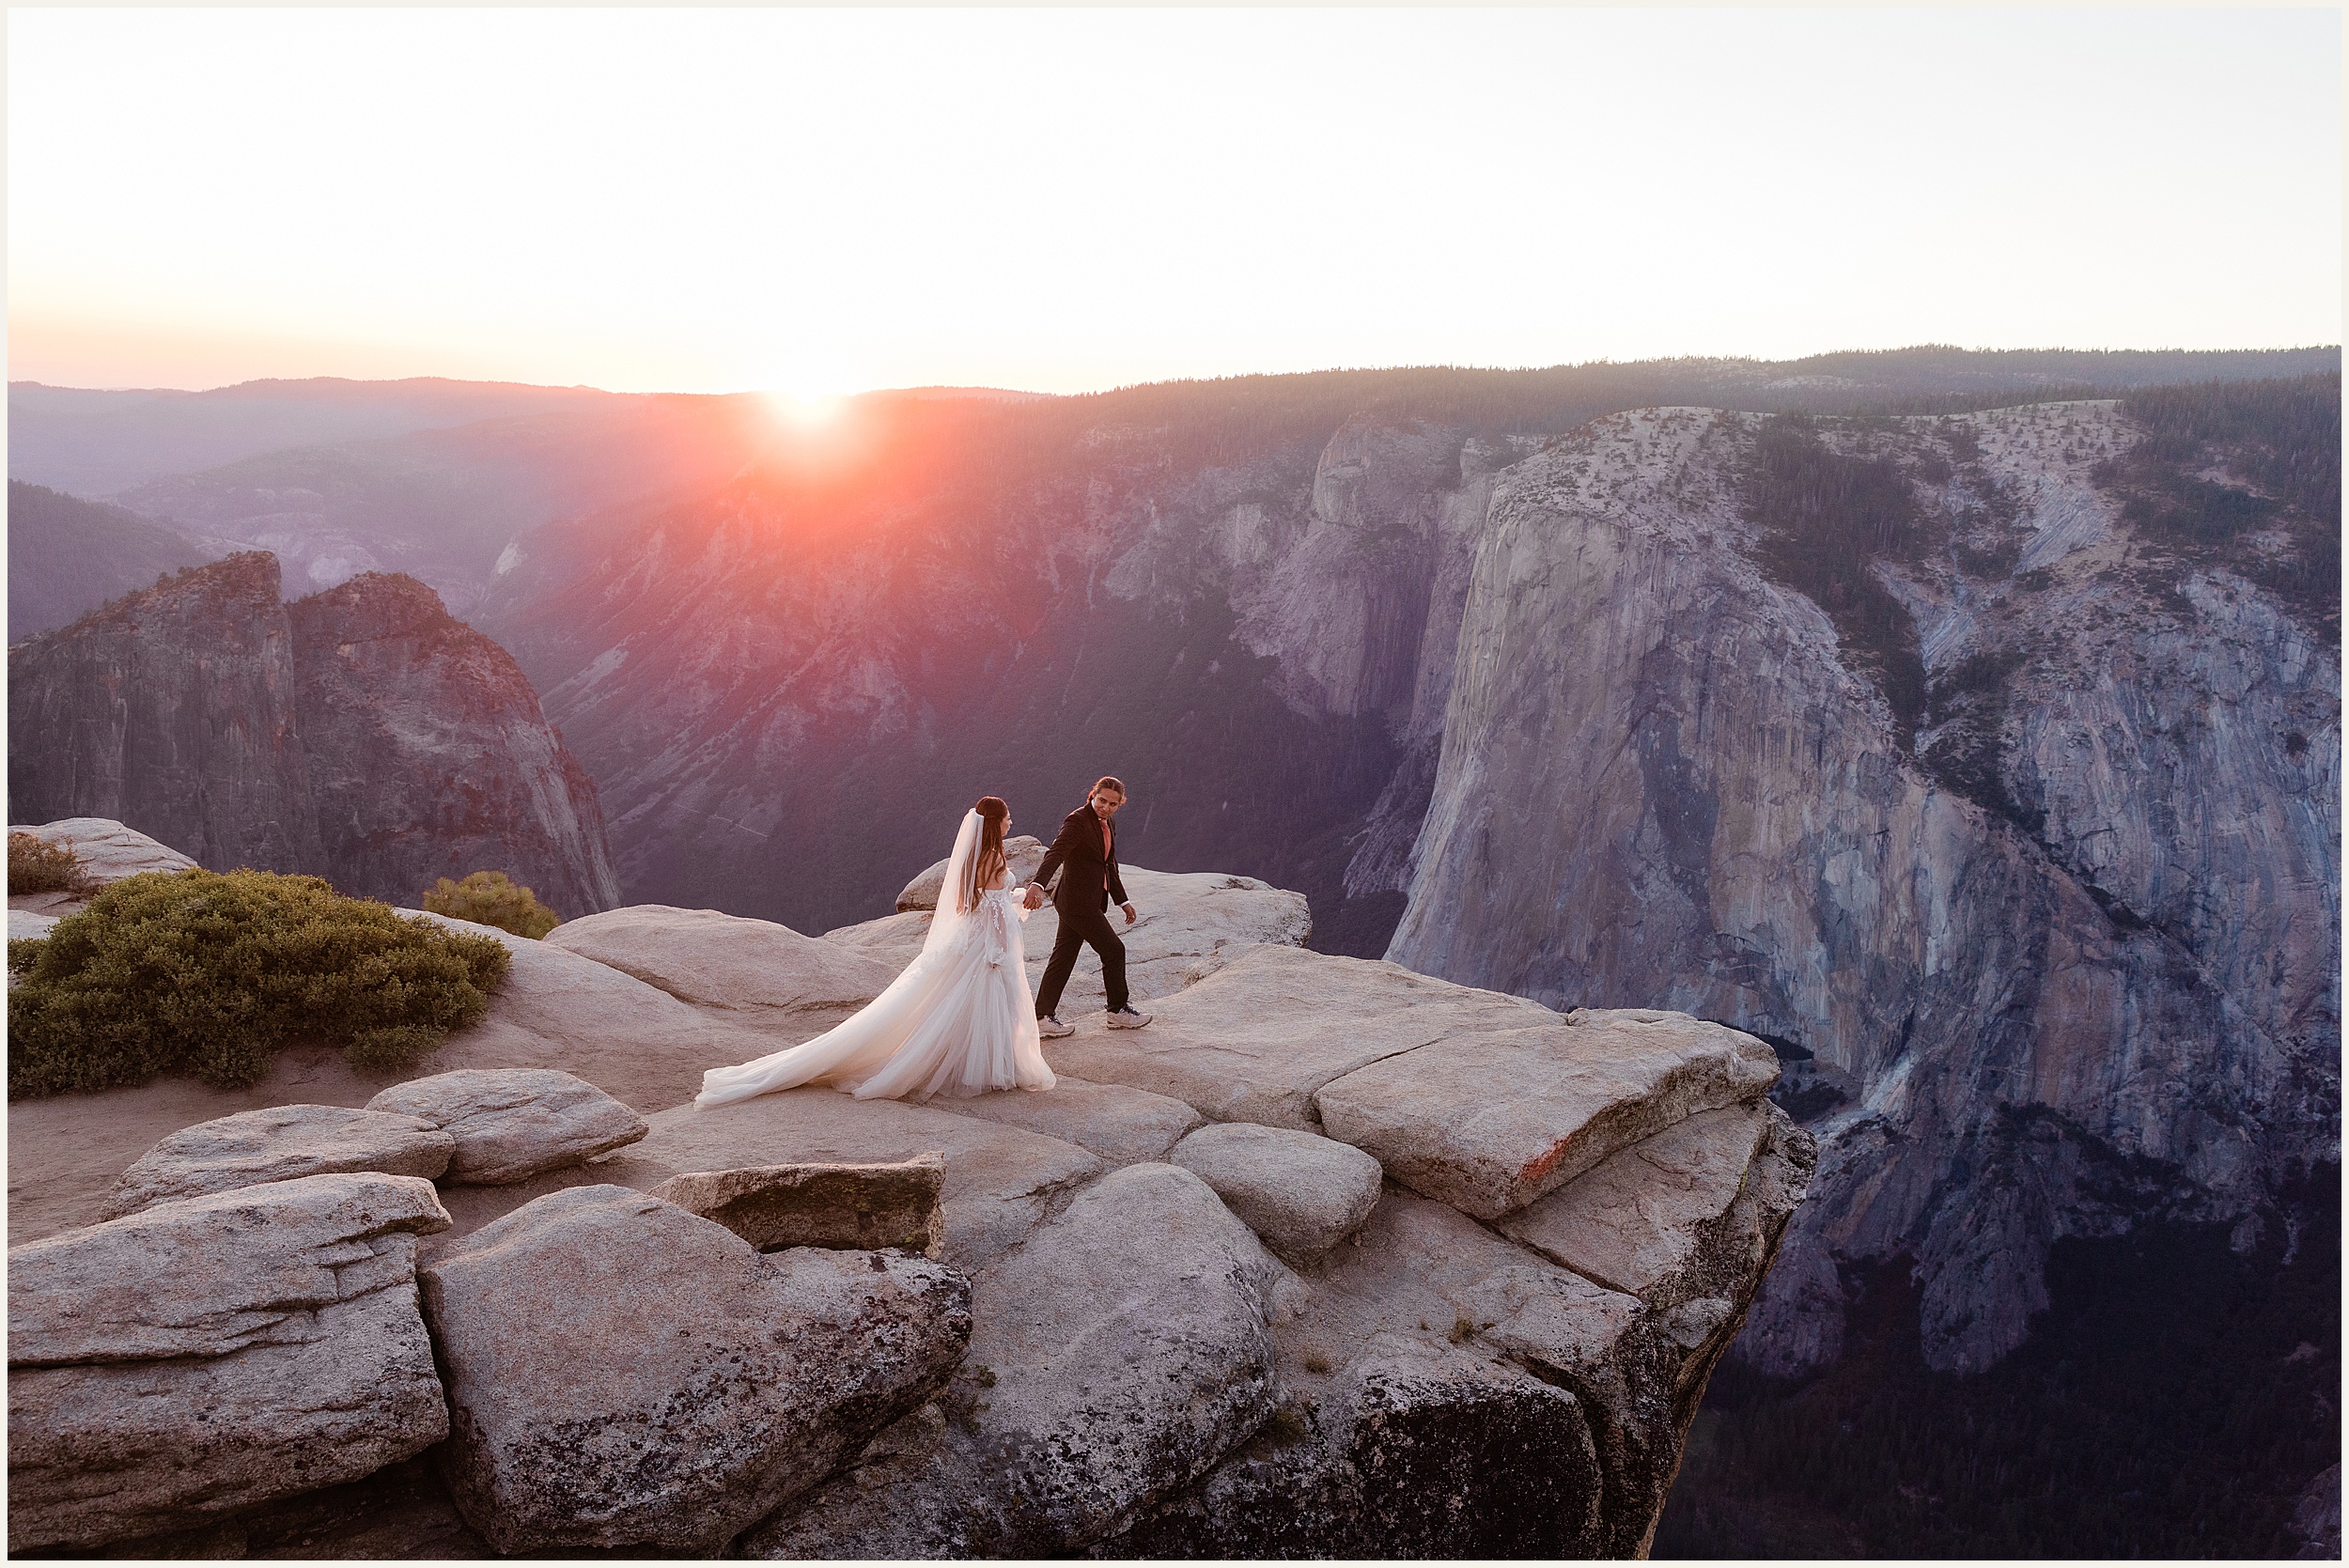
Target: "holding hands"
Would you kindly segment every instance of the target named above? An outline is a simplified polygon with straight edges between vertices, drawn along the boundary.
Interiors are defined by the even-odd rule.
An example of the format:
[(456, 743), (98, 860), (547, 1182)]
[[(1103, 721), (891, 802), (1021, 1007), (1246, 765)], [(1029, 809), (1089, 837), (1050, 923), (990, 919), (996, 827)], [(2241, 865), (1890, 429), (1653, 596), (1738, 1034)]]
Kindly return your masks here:
[[(1024, 907), (1031, 911), (1041, 908), (1046, 901), (1046, 895), (1040, 884), (1031, 882), (1027, 887), (1024, 898)], [(1138, 920), (1138, 910), (1130, 901), (1121, 906), (1127, 924), (1130, 926)]]

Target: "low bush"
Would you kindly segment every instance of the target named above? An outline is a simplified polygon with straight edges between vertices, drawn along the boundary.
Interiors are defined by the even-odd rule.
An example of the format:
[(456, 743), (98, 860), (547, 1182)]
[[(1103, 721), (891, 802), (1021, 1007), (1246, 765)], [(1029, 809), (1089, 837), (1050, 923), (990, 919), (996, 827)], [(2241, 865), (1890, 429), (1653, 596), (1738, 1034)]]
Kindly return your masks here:
[(137, 1083), (165, 1073), (187, 1073), (216, 1088), (246, 1087), (264, 1077), (278, 1048), (300, 1039), (339, 1046), (355, 1067), (379, 1072), (405, 1071), (438, 1046), (445, 1033), (479, 1019), (511, 959), (498, 939), (454, 933), (381, 904), (340, 896), (323, 879), (244, 870), (223, 874), (191, 870), (139, 875), (113, 883), (42, 939), (10, 941), (8, 964), (21, 975), (8, 996), (8, 1093), (11, 1099)]
[(70, 844), (53, 844), (31, 832), (13, 831), (8, 834), (8, 891), (11, 894), (56, 892), (86, 893), (91, 886), (84, 864)]
[(504, 871), (474, 871), (459, 883), (443, 877), (422, 898), (423, 908), (430, 912), (495, 927), (531, 939), (540, 939), (561, 923), (562, 917), (538, 903), (532, 889), (513, 883)]

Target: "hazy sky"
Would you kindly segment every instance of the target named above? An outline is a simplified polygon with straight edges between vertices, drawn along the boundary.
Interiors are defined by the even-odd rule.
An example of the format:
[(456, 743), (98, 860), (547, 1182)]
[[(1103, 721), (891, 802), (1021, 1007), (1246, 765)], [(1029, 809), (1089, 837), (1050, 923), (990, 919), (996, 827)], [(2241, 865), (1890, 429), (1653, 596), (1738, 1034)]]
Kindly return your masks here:
[(1688, 353), (1781, 356), (1937, 341), (1985, 347), (2277, 347), (2341, 339), (2341, 21), (2330, 10), (385, 10), (11, 9), (8, 13), (8, 377), (80, 385), (214, 385), (261, 376), (431, 374), (682, 392), (978, 383), (1068, 392), (1167, 377), (1400, 364), (1535, 365)]

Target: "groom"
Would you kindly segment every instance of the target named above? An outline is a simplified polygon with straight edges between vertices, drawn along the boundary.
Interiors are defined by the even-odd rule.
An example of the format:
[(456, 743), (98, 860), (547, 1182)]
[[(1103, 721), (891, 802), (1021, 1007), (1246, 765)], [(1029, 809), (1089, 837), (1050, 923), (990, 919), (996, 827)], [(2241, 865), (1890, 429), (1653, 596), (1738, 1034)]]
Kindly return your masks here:
[(1115, 852), (1113, 819), (1126, 801), (1126, 789), (1117, 778), (1104, 775), (1093, 787), (1086, 804), (1068, 815), (1026, 892), (1025, 904), (1032, 910), (1042, 907), (1046, 887), (1059, 871), (1059, 882), (1051, 896), (1059, 917), (1058, 935), (1034, 1001), (1042, 1038), (1057, 1038), (1073, 1032), (1073, 1027), (1057, 1018), (1057, 1005), (1075, 967), (1080, 944), (1090, 945), (1100, 958), (1107, 996), (1109, 1028), (1139, 1029), (1152, 1020), (1129, 1005), (1123, 942), (1105, 916), (1113, 893), (1129, 926), (1139, 918), (1123, 887)]

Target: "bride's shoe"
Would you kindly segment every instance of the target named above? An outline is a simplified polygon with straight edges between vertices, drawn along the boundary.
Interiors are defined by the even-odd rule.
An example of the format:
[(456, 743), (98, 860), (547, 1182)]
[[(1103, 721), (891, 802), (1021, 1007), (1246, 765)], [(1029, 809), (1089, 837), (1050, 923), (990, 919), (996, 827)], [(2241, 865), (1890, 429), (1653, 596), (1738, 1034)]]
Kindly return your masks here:
[(1073, 1026), (1064, 1022), (1054, 1016), (1049, 1016), (1037, 1020), (1040, 1038), (1049, 1039), (1063, 1037), (1073, 1033)]

